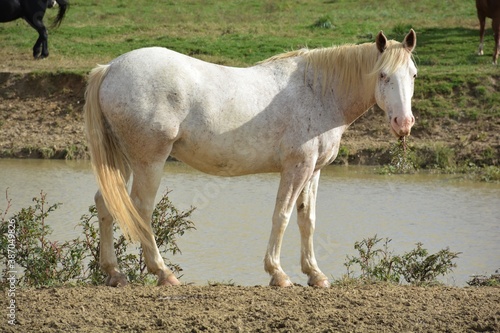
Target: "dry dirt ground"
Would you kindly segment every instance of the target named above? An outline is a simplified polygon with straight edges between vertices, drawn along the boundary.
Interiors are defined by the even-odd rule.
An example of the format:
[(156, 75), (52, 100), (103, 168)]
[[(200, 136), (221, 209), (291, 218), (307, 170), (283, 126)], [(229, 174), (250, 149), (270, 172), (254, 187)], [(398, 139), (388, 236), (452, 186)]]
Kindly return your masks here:
[(500, 332), (500, 288), (488, 287), (474, 287), (468, 288), (395, 286), (376, 284), (378, 285), (336, 286), (326, 289), (297, 286), (285, 289), (259, 286), (251, 287), (221, 286), (185, 286), (175, 287), (129, 286), (124, 288), (98, 287), (66, 287), (22, 290), (16, 291), (16, 326), (5, 324), (5, 315), (2, 316), (1, 332), (237, 332)]

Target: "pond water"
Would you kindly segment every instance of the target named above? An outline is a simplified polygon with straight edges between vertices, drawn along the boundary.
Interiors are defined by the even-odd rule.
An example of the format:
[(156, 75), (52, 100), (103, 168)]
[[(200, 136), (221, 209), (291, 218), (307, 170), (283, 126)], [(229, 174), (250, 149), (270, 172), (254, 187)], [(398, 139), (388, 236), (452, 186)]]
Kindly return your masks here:
[[(452, 176), (422, 174), (389, 176), (375, 174), (371, 167), (347, 167), (329, 166), (322, 171), (318, 196), (315, 241), (316, 256), (323, 272), (331, 278), (339, 278), (347, 272), (344, 264), (347, 255), (358, 255), (353, 247), (355, 241), (374, 236), (393, 239), (389, 246), (398, 254), (410, 251), (420, 241), (432, 254), (448, 246), (451, 251), (462, 252), (453, 273), (441, 280), (450, 285), (464, 286), (472, 274), (490, 274), (500, 267), (500, 185), (461, 181)], [(279, 178), (278, 174), (266, 174), (229, 178), (211, 176), (200, 173), (181, 163), (167, 162), (158, 197), (169, 188), (171, 201), (181, 211), (193, 206), (197, 207), (192, 217), (197, 229), (187, 233), (178, 240), (182, 253), (171, 258), (172, 262), (177, 263), (184, 269), (182, 281), (205, 285), (208, 281), (231, 281), (239, 285), (268, 285), (269, 278), (263, 269), (263, 259), (271, 227), (271, 219)], [(8, 196), (12, 201), (11, 214), (32, 204), (31, 198), (38, 196), (43, 189), (49, 202), (64, 204), (49, 216), (48, 222), (54, 230), (51, 239), (56, 240), (67, 240), (79, 237), (81, 230), (75, 227), (81, 217), (92, 203), (97, 186), (88, 161), (17, 160), (0, 159), (0, 189), (3, 193), (8, 187)], [(295, 283), (306, 284), (307, 278), (299, 271), (300, 237), (294, 214), (285, 234), (282, 251), (282, 266)], [(5, 209), (6, 201), (2, 192), (1, 211)]]

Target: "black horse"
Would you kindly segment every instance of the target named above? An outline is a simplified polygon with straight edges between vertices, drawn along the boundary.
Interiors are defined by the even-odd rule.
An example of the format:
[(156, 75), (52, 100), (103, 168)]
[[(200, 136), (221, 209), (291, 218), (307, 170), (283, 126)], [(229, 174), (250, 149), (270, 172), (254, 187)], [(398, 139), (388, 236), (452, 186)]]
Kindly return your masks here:
[(53, 22), (52, 27), (59, 27), (69, 6), (68, 0), (0, 0), (0, 22), (7, 22), (15, 20), (19, 18), (23, 18), (38, 32), (39, 36), (33, 48), (33, 55), (35, 59), (39, 59), (47, 57), (49, 55), (48, 48), (48, 35), (47, 30), (43, 23), (43, 19), (46, 9), (54, 6), (56, 2), (59, 6), (59, 11)]

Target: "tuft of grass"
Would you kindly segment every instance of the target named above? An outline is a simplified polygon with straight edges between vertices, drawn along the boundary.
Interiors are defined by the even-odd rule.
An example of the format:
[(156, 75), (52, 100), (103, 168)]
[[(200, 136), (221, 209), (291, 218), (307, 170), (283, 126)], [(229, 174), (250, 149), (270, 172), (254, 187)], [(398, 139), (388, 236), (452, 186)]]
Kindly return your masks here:
[(236, 285), (236, 283), (232, 280), (231, 279), (227, 281), (223, 280), (224, 281), (208, 281), (208, 285), (212, 287), (219, 286), (231, 286), (231, 287)]
[(330, 29), (334, 27), (333, 26), (331, 17), (328, 15), (324, 15), (316, 20), (311, 26), (311, 28)]

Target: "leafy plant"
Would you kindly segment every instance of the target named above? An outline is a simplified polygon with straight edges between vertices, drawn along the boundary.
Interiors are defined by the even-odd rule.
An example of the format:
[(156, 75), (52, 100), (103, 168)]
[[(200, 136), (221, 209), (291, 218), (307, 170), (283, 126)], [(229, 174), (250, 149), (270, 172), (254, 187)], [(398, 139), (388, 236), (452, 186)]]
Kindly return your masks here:
[[(366, 280), (384, 281), (399, 283), (399, 276), (394, 269), (399, 260), (399, 258), (393, 255), (393, 252), (389, 250), (388, 244), (392, 241), (388, 238), (383, 239), (375, 237), (361, 240), (361, 242), (355, 242), (354, 248), (358, 251), (359, 257), (354, 257), (347, 256), (347, 260), (344, 264), (347, 269), (347, 275), (352, 278), (353, 276), (352, 266), (356, 264), (360, 266), (361, 272), (359, 278)], [(383, 240), (382, 248), (377, 248), (377, 245)]]
[[(89, 207), (89, 213), (82, 216), (79, 223), (83, 230), (83, 237), (64, 242), (52, 241), (50, 237), (52, 230), (47, 223), (48, 215), (58, 208), (61, 204), (49, 204), (46, 198), (47, 194), (41, 191), (39, 197), (33, 198), (34, 205), (22, 209), (11, 217), (6, 218), (11, 204), (7, 196), (7, 208), (0, 216), (0, 262), (5, 272), (11, 270), (14, 264), (17, 273), (16, 285), (33, 286), (44, 286), (64, 283), (74, 281), (95, 284), (101, 284), (105, 277), (99, 265), (99, 238), (97, 214), (95, 206)], [(167, 191), (156, 206), (152, 218), (152, 226), (157, 238), (157, 244), (164, 259), (169, 267), (176, 273), (182, 271), (181, 267), (166, 258), (167, 253), (175, 254), (180, 252), (176, 239), (187, 231), (194, 228), (194, 223), (188, 219), (195, 208), (185, 211), (178, 211), (169, 200)], [(115, 250), (120, 266), (131, 282), (147, 283), (151, 279), (147, 274), (141, 247), (132, 250), (132, 245), (124, 236), (120, 234), (114, 244)], [(1, 289), (8, 285), (7, 274), (3, 274), (3, 279), (0, 284)], [(115, 224), (114, 231), (118, 233), (118, 228)]]
[[(434, 254), (429, 255), (428, 251), (422, 247), (422, 243), (417, 243), (416, 248), (400, 256), (393, 253), (388, 246), (391, 241), (389, 238), (382, 239), (375, 236), (355, 243), (354, 248), (359, 252), (359, 257), (353, 256), (347, 256), (347, 260), (344, 264), (347, 269), (347, 279), (354, 279), (353, 265), (358, 265), (360, 269), (359, 279), (369, 281), (380, 281), (397, 283), (401, 282), (402, 277), (407, 283), (414, 284), (422, 284), (435, 282), (438, 276), (449, 274), (456, 265), (453, 260), (457, 258), (460, 252), (451, 252), (449, 248), (443, 249)], [(383, 241), (382, 246), (378, 245)]]
[(2, 245), (9, 243), (8, 235), (9, 227), (8, 221), (12, 221), (11, 227), (15, 228), (15, 249), (9, 253), (9, 246), (1, 246), (0, 260), (6, 269), (11, 254), (15, 252), (15, 259), (16, 269), (22, 269), (23, 275), (18, 278), (18, 284), (33, 286), (50, 285), (63, 281), (68, 281), (79, 277), (83, 266), (82, 261), (86, 252), (78, 240), (67, 241), (62, 243), (50, 240), (48, 236), (52, 233), (52, 229), (47, 225), (46, 220), (49, 214), (58, 208), (60, 204), (49, 205), (46, 199), (47, 194), (41, 190), (40, 197), (33, 198), (34, 205), (22, 209), (7, 221), (4, 213), (2, 217), (0, 241)]
[(428, 250), (422, 248), (423, 243), (416, 243), (417, 247), (409, 252), (402, 255), (399, 260), (400, 262), (396, 268), (397, 272), (403, 276), (408, 283), (413, 284), (417, 284), (435, 282), (437, 277), (441, 275), (445, 275), (451, 272), (457, 265), (452, 261), (457, 258), (460, 252), (452, 252), (447, 248), (441, 250), (434, 254), (429, 255)]

